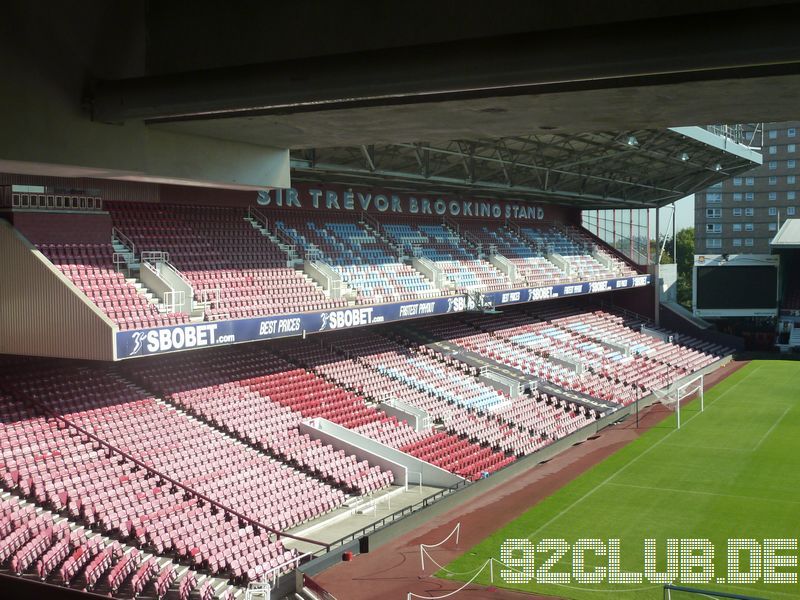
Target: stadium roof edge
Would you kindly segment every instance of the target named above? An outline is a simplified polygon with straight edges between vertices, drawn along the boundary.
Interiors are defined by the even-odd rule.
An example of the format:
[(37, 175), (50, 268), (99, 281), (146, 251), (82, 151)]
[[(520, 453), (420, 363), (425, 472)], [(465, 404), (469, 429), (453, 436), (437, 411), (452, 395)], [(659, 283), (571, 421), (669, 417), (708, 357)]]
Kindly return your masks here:
[(720, 149), (744, 159), (749, 160), (760, 166), (763, 162), (763, 157), (761, 153), (753, 148), (736, 142), (728, 137), (719, 135), (702, 127), (696, 126), (688, 126), (684, 127), (671, 127), (670, 130), (695, 139), (701, 142)]
[(783, 224), (776, 235), (770, 243), (771, 250), (779, 250), (800, 249), (800, 219), (787, 219)]
[(665, 205), (762, 164), (761, 152), (701, 127), (676, 127), (666, 129), (568, 134), (551, 132), (492, 139), (459, 140), (294, 150), (291, 162), (293, 181), (377, 186), (400, 191), (447, 195), (511, 199), (530, 202), (568, 205), (584, 209), (653, 208)]

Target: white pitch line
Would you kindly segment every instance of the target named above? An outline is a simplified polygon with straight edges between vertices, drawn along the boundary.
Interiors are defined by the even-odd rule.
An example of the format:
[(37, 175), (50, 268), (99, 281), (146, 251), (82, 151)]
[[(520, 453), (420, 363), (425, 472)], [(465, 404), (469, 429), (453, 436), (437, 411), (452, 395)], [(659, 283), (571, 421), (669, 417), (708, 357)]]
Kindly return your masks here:
[(791, 410), (792, 406), (788, 406), (782, 414), (764, 435), (760, 439), (756, 445), (752, 450), (752, 452), (757, 451), (762, 444), (780, 423), (789, 411)]
[[(661, 443), (680, 430), (676, 428), (671, 431), (617, 470), (599, 484), (584, 494), (527, 536), (529, 540), (541, 531), (560, 518), (581, 502), (593, 494), (623, 471), (661, 444)], [(758, 371), (762, 365), (761, 364), (718, 396), (708, 403), (709, 407), (750, 377)], [(702, 412), (696, 412), (683, 423), (684, 427)]]
[(742, 495), (728, 494), (698, 490), (668, 488), (656, 486), (650, 486), (610, 482), (609, 481), (608, 485), (646, 490), (682, 493), (719, 497), (752, 500), (762, 502), (772, 502), (787, 503), (796, 505), (800, 505), (800, 501), (787, 499), (771, 498), (755, 497)]

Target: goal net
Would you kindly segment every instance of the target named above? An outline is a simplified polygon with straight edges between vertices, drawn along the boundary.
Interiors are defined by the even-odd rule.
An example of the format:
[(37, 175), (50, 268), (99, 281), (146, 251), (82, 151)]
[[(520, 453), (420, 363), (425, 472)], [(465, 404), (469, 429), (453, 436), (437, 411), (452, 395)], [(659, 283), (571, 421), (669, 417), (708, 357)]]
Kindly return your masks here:
[(652, 390), (657, 400), (657, 401), (669, 409), (676, 412), (677, 428), (681, 428), (681, 402), (696, 395), (700, 398), (700, 412), (704, 412), (704, 376), (701, 374), (683, 382), (673, 381), (667, 386), (660, 390)]
[(664, 586), (663, 596), (663, 600), (699, 600), (706, 599), (719, 600), (723, 599), (744, 600), (765, 600), (764, 598), (727, 592), (699, 589), (668, 584)]

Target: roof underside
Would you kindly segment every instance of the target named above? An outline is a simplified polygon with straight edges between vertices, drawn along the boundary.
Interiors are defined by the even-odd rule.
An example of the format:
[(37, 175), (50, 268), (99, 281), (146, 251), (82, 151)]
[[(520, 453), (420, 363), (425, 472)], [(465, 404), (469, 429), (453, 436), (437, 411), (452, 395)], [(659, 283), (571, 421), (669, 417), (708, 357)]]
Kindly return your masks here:
[(757, 152), (696, 127), (692, 128), (570, 134), (555, 132), (507, 137), (490, 140), (461, 140), (433, 143), (425, 142), (297, 150), (292, 152), (293, 181), (307, 181), (374, 185), (397, 190), (511, 199), (571, 205), (586, 209), (605, 208), (643, 208), (664, 206), (719, 181), (753, 168), (762, 162)]

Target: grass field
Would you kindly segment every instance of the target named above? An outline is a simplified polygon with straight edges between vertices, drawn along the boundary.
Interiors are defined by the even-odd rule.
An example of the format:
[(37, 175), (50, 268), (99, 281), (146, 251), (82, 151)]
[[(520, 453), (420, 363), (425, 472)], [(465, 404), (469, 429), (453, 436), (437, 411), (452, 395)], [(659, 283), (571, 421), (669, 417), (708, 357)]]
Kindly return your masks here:
[[(537, 544), (544, 538), (564, 539), (571, 545), (580, 538), (620, 539), (622, 571), (644, 572), (644, 539), (656, 539), (657, 571), (665, 571), (667, 538), (708, 538), (715, 546), (713, 583), (685, 585), (770, 598), (800, 598), (800, 584), (741, 584), (717, 583), (717, 578), (726, 576), (727, 539), (800, 538), (800, 361), (754, 361), (705, 393), (705, 413), (696, 401), (682, 410), (683, 428), (676, 430), (674, 415), (543, 501), (448, 565), (437, 576), (467, 582), (489, 557), (500, 559), (503, 540), (526, 538)], [(567, 598), (600, 600), (618, 598), (649, 600), (662, 597), (662, 585), (649, 582), (582, 584), (571, 578), (570, 583), (507, 583), (499, 574), (503, 567), (495, 563), (493, 585)], [(570, 572), (574, 553), (570, 551), (551, 568), (553, 572)], [(587, 552), (586, 571), (608, 564), (608, 559)], [(536, 568), (553, 553), (534, 553)], [(488, 569), (480, 574), (474, 582), (490, 585)], [(796, 566), (777, 570), (798, 573), (800, 569)], [(749, 561), (742, 559), (742, 571), (748, 571)]]

